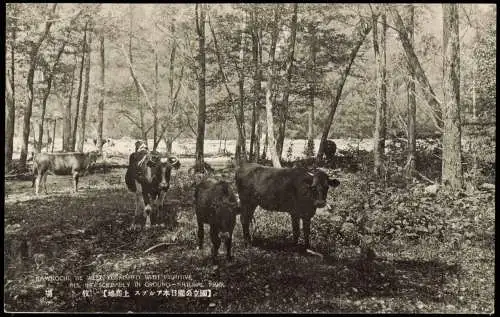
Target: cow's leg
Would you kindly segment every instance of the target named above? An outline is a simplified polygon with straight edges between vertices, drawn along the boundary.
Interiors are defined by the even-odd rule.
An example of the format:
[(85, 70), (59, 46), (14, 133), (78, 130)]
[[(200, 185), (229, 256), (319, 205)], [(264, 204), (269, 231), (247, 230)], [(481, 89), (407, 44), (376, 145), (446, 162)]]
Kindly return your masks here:
[(230, 232), (229, 238), (228, 236), (225, 240), (226, 250), (226, 256), (229, 261), (233, 260), (232, 259), (231, 251), (232, 241), (232, 235)]
[(244, 239), (245, 241), (245, 245), (248, 246), (251, 244), (251, 238), (249, 228), (250, 222), (252, 221), (254, 212), (256, 207), (255, 205), (246, 205), (244, 208), (242, 203), (241, 215), (240, 213), (240, 219), (242, 226)]
[(73, 191), (76, 193), (78, 189), (78, 183), (79, 173), (76, 171), (75, 170), (72, 174), (73, 178)]
[(45, 194), (48, 194), (47, 187), (47, 174), (48, 176), (47, 172), (45, 175), (44, 173), (43, 180)]
[(39, 193), (39, 189), (41, 178), (42, 176), (39, 174), (37, 174), (35, 181), (35, 193), (38, 197)]
[(135, 198), (135, 209), (134, 218), (131, 227), (132, 231), (136, 229), (136, 225), (138, 227), (141, 226), (137, 224), (138, 220), (137, 219), (142, 211), (143, 204), (142, 201), (142, 186), (137, 182), (134, 184), (136, 185)]
[(304, 236), (305, 248), (306, 250), (310, 248), (310, 218), (304, 218), (302, 219), (303, 225)]
[(166, 216), (165, 212), (164, 203), (166, 195), (166, 191), (162, 190), (159, 194), (158, 196), (157, 203), (157, 219), (156, 224), (165, 223)]
[(296, 246), (298, 244), (298, 240), (300, 235), (300, 218), (296, 216), (292, 215), (291, 216), (292, 221), (293, 237), (293, 242)]
[(198, 228), (197, 232), (198, 244), (198, 249), (201, 250), (202, 250), (203, 246), (204, 234), (204, 223), (199, 221), (198, 222)]
[(137, 229), (138, 226), (141, 226), (137, 224), (137, 219), (139, 215), (141, 212), (141, 203), (142, 195), (140, 192), (136, 192), (135, 195), (135, 209), (133, 221), (131, 227), (132, 231), (133, 230)]
[(210, 233), (212, 244), (212, 259), (215, 265), (216, 261), (217, 263), (217, 258), (218, 250), (220, 246), (221, 241), (219, 236), (218, 234), (218, 230), (215, 225), (211, 225), (210, 228)]
[(151, 219), (150, 217), (152, 209), (151, 202), (150, 198), (148, 193), (143, 192), (143, 197), (145, 206), (144, 211), (144, 215), (146, 218), (145, 224), (145, 228), (147, 229), (151, 227)]

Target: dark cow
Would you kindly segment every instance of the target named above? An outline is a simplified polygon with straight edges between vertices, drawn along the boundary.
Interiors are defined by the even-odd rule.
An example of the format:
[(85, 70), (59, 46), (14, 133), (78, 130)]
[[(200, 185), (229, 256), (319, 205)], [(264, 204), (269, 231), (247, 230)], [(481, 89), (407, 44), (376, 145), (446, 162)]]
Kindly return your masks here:
[(238, 212), (238, 202), (234, 191), (228, 183), (224, 181), (220, 181), (209, 178), (199, 183), (195, 188), (194, 201), (194, 207), (198, 225), (198, 248), (202, 249), (203, 245), (204, 231), (204, 224), (210, 224), (210, 235), (212, 243), (212, 257), (215, 264), (219, 248), (221, 243), (221, 238), (224, 242), (226, 247), (226, 255), (228, 260), (232, 259), (231, 252), (232, 236), (236, 220), (236, 215)]
[(32, 187), (35, 187), (35, 192), (37, 196), (39, 192), (40, 182), (43, 180), (45, 192), (47, 194), (46, 182), (48, 173), (59, 175), (72, 175), (73, 179), (73, 189), (76, 193), (78, 189), (78, 183), (79, 177), (83, 175), (92, 164), (94, 164), (99, 156), (98, 152), (94, 151), (92, 152), (84, 153), (78, 152), (56, 153), (39, 153), (33, 154), (33, 182)]
[(310, 220), (314, 215), (317, 208), (322, 208), (326, 206), (326, 200), (329, 187), (336, 187), (341, 183), (336, 179), (329, 179), (326, 173), (316, 170), (312, 172), (302, 168), (279, 168), (267, 167), (253, 163), (244, 163), (236, 171), (235, 179), (240, 201), (241, 220), (245, 242), (250, 244), (249, 225), (256, 207), (260, 206), (269, 211), (287, 212), (291, 215), (293, 230), (293, 236), (294, 244), (297, 244), (300, 233), (300, 220), (302, 218), (305, 244), (305, 248), (309, 249)]
[(332, 140), (326, 140), (324, 148), (324, 154), (326, 161), (329, 165), (333, 163), (337, 148), (336, 143)]
[(151, 204), (155, 205), (155, 208), (161, 208), (167, 191), (170, 185), (171, 168), (179, 169), (180, 163), (177, 158), (172, 156), (168, 157), (156, 152), (151, 152), (141, 151), (132, 153), (129, 158), (129, 164), (125, 176), (125, 181), (128, 189), (132, 192), (136, 193), (136, 202), (135, 217), (131, 228), (135, 228), (136, 219), (140, 213), (139, 209), (142, 198), (144, 205), (144, 214), (146, 218), (145, 227), (149, 228), (151, 225), (150, 215), (152, 208)]

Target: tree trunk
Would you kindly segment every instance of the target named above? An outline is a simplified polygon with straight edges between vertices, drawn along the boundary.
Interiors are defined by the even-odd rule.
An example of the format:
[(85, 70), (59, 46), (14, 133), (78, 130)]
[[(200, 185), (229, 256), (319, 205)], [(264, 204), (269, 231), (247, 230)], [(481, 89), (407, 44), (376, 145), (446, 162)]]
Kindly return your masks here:
[(155, 59), (155, 78), (154, 85), (155, 83), (154, 101), (153, 122), (153, 151), (156, 151), (159, 143), (160, 139), (158, 135), (158, 86), (159, 88), (158, 60), (157, 47), (155, 47), (155, 53), (154, 51)]
[[(198, 109), (198, 122), (197, 129), (196, 152), (195, 170), (200, 173), (204, 172), (204, 136), (205, 132), (206, 110), (205, 82), (206, 74), (205, 51), (205, 9), (203, 5), (195, 4), (196, 26), (199, 48), (199, 54), (198, 59), (200, 70), (198, 81), (198, 90), (199, 94)], [(200, 5), (200, 16), (198, 19), (198, 8)]]
[(6, 86), (6, 104), (7, 108), (6, 121), (6, 130), (5, 163), (5, 171), (9, 170), (12, 159), (13, 145), (13, 138), (14, 134), (13, 132), (15, 115), (14, 96), (12, 89), (12, 80), (8, 77), (10, 82)]
[[(13, 18), (13, 24), (11, 34), (11, 55), (10, 76), (7, 76), (8, 83), (6, 83), (6, 108), (5, 149), (5, 169), (6, 171), (10, 170), (12, 160), (13, 152), (13, 143), (15, 127), (15, 100), (16, 102), (15, 93), (15, 58), (16, 36), (17, 20)], [(14, 14), (15, 18), (17, 10)]]
[(55, 13), (57, 5), (57, 3), (52, 6), (51, 15), (45, 25), (45, 29), (43, 34), (39, 40), (34, 44), (30, 53), (30, 60), (28, 73), (27, 77), (28, 97), (28, 101), (25, 108), (23, 124), (23, 144), (21, 149), (20, 162), (21, 167), (24, 168), (26, 167), (26, 163), (28, 151), (29, 136), (30, 130), (30, 124), (32, 112), (32, 107), (34, 99), (34, 89), (33, 85), (35, 69), (36, 69), (38, 61), (38, 55), (40, 47), (49, 34), (51, 26), (53, 22), (52, 17)]
[(259, 115), (257, 121), (258, 119), (256, 130), (256, 138), (253, 157), (253, 162), (257, 162), (259, 161), (260, 145), (261, 142), (260, 141), (262, 133), (262, 123), (260, 119), (260, 112), (259, 110)]
[(240, 61), (239, 80), (238, 84), (239, 88), (239, 105), (238, 114), (240, 125), (241, 133), (238, 133), (238, 142), (237, 142), (239, 149), (239, 161), (247, 161), (246, 152), (246, 144), (244, 110), (244, 48), (244, 31), (242, 26), (240, 33)]
[(317, 159), (320, 160), (324, 153), (324, 147), (329, 134), (330, 129), (333, 121), (334, 115), (338, 106), (344, 85), (350, 72), (350, 70), (358, 52), (366, 37), (372, 28), (371, 25), (369, 25), (358, 32), (359, 36), (355, 46), (351, 52), (350, 59), (348, 64), (335, 86), (335, 97), (329, 106), (330, 110), (325, 126), (323, 130), (322, 136), (320, 144), (317, 155)]
[[(259, 45), (255, 11), (251, 11), (251, 24), (252, 30), (251, 34), (252, 38), (252, 59), (254, 68), (253, 83), (253, 99), (252, 110), (251, 133), (250, 140), (249, 161), (254, 162), (256, 157), (258, 158), (259, 150), (255, 151), (257, 139), (256, 133), (257, 117), (257, 113), (260, 108), (260, 89), (259, 66)], [(256, 156), (254, 152), (258, 153)]]
[(86, 120), (86, 115), (88, 104), (89, 93), (90, 71), (90, 66), (92, 36), (91, 29), (88, 38), (88, 44), (86, 45), (87, 51), (86, 63), (85, 68), (85, 84), (83, 100), (82, 105), (82, 111), (80, 121), (79, 138), (78, 151), (83, 153), (84, 149), (85, 136)]
[(173, 152), (172, 151), (173, 141), (171, 138), (167, 138), (165, 135), (163, 138), (166, 148), (166, 152), (169, 153)]
[(103, 142), (103, 134), (104, 112), (104, 106), (106, 90), (105, 89), (105, 42), (104, 35), (100, 35), (100, 64), (101, 68), (100, 77), (100, 100), (98, 104), (98, 120), (97, 133), (98, 151), (102, 154)]
[(315, 72), (317, 48), (316, 47), (316, 27), (311, 24), (309, 30), (310, 28), (310, 37), (311, 35), (310, 44), (309, 67), (308, 71), (309, 79), (309, 101), (308, 124), (307, 136), (306, 153), (307, 157), (314, 157), (314, 114), (315, 92), (316, 76)]
[(37, 145), (35, 129), (35, 123), (31, 123), (33, 124), (30, 124), (30, 129), (32, 133), (32, 144), (35, 151), (36, 149), (36, 145)]
[(51, 152), (55, 151), (54, 150), (55, 140), (55, 135), (57, 122), (57, 118), (54, 118), (53, 128), (52, 135), (52, 141)]
[(266, 103), (267, 125), (267, 135), (270, 152), (272, 163), (274, 167), (281, 167), (280, 161), (276, 151), (276, 144), (274, 136), (274, 131), (272, 109), (271, 95), (271, 91), (270, 87), (273, 81), (269, 80), (266, 86)]
[[(408, 143), (408, 155), (406, 167), (406, 171), (407, 177), (412, 177), (414, 173), (415, 169), (416, 159), (416, 104), (415, 77), (411, 71), (411, 65), (408, 65), (409, 80), (407, 84), (408, 92), (408, 122), (407, 126), (408, 132), (407, 131)], [(411, 3), (408, 7), (408, 21), (407, 23), (408, 37), (411, 44), (414, 48), (414, 7)]]
[[(478, 119), (477, 115), (476, 98), (476, 93), (477, 85), (476, 76), (478, 61), (473, 57), (472, 76), (472, 119), (475, 124)], [(474, 137), (471, 145), (472, 149), (473, 157), (472, 171), (474, 178), (476, 177), (479, 167), (477, 148), (477, 137)], [(479, 41), (478, 31), (476, 27), (475, 33), (475, 37), (476, 43)], [(476, 47), (475, 45), (474, 51)]]
[(256, 110), (257, 130), (255, 149), (254, 159), (255, 163), (259, 161), (262, 133), (263, 126), (262, 117), (261, 113), (262, 113), (261, 99), (260, 97), (262, 89), (261, 87), (262, 73), (262, 46), (261, 42), (262, 36), (262, 29), (259, 29), (257, 38), (258, 42), (258, 59), (259, 57), (258, 64), (258, 90), (259, 92), (257, 98), (257, 106), (258, 106)]
[[(44, 92), (42, 103), (42, 110), (39, 127), (38, 152), (41, 152), (43, 142), (44, 124), (46, 109), (47, 101), (50, 94), (53, 80), (55, 71), (64, 50), (66, 43), (64, 43), (58, 52), (55, 62), (52, 67), (48, 71), (49, 73), (47, 77), (47, 86)], [(49, 134), (46, 135), (49, 136)]]
[(408, 37), (407, 32), (401, 17), (395, 8), (389, 8), (389, 10), (393, 16), (393, 19), (399, 34), (399, 38), (404, 49), (408, 64), (411, 68), (411, 75), (415, 76), (421, 87), (425, 98), (435, 113), (431, 114), (431, 118), (438, 129), (442, 131), (442, 125), (441, 103), (437, 98), (419, 61), (416, 55), (410, 40)]
[(132, 68), (133, 62), (132, 42), (133, 32), (133, 23), (134, 19), (133, 10), (132, 4), (129, 4), (129, 15), (130, 19), (129, 28), (129, 58), (130, 62), (129, 69), (131, 73), (134, 83), (136, 90), (136, 102), (139, 108), (139, 125), (142, 139), (148, 147), (148, 136), (147, 138), (148, 131), (146, 131), (144, 120), (144, 106), (140, 99), (140, 87), (137, 79), (136, 78)]
[[(265, 135), (263, 148), (262, 157), (263, 160), (267, 159), (267, 152), (269, 140), (267, 130), (267, 125), (266, 127), (266, 131)], [(266, 106), (266, 110), (267, 111), (267, 108)], [(268, 113), (266, 112), (266, 114)]]
[(75, 64), (73, 68), (71, 82), (70, 87), (70, 91), (67, 106), (66, 104), (63, 122), (63, 151), (68, 152), (72, 151), (72, 134), (71, 123), (72, 115), (71, 111), (72, 105), (72, 100), (74, 87), (75, 75), (77, 65), (76, 54), (75, 57)]
[(387, 106), (386, 101), (386, 51), (385, 47), (386, 25), (386, 18), (385, 13), (381, 13), (382, 26), (382, 30), (379, 43), (378, 34), (378, 25), (377, 27), (378, 17), (373, 17), (373, 41), (377, 71), (376, 77), (377, 87), (376, 112), (374, 138), (374, 171), (375, 175), (380, 175), (384, 166), (385, 143), (386, 125), (386, 110)]
[(52, 143), (52, 139), (49, 126), (52, 121), (52, 119), (47, 121), (47, 126), (46, 133), (47, 137), (46, 148), (46, 152), (49, 152), (49, 146), (51, 146), (53, 142)]
[(444, 119), (443, 147), (442, 180), (443, 184), (447, 184), (455, 189), (459, 189), (463, 187), (463, 176), (461, 146), (460, 94), (460, 68), (459, 23), (458, 4), (442, 4), (443, 10), (443, 45), (444, 73), (444, 99), (442, 111)]
[(283, 100), (282, 105), (279, 112), (280, 116), (278, 129), (277, 148), (277, 153), (279, 158), (283, 157), (282, 156), (284, 142), (286, 129), (286, 123), (288, 115), (289, 103), (289, 98), (291, 86), (291, 82), (293, 71), (294, 64), (293, 66), (295, 47), (297, 28), (297, 18), (298, 4), (294, 2), (293, 7), (293, 14), (291, 24), (291, 31), (289, 47), (288, 52), (287, 63), (286, 80), (286, 84), (283, 95)]
[(274, 136), (274, 130), (273, 115), (272, 111), (273, 107), (272, 96), (272, 91), (274, 83), (274, 79), (276, 75), (275, 56), (276, 47), (279, 31), (279, 23), (278, 21), (279, 17), (278, 13), (279, 7), (278, 9), (279, 4), (277, 4), (274, 11), (274, 23), (271, 40), (271, 46), (269, 56), (271, 63), (270, 70), (266, 86), (266, 99), (267, 129), (268, 143), (270, 151), (271, 159), (274, 167), (281, 167), (280, 160), (276, 150), (276, 142)]
[(76, 108), (73, 126), (72, 142), (72, 146), (71, 150), (75, 152), (77, 137), (77, 131), (78, 123), (80, 112), (80, 102), (83, 84), (83, 71), (85, 67), (85, 61), (87, 37), (87, 32), (88, 22), (86, 22), (84, 30), (84, 35), (82, 45), (82, 55), (80, 68), (79, 79), (79, 84), (77, 93)]

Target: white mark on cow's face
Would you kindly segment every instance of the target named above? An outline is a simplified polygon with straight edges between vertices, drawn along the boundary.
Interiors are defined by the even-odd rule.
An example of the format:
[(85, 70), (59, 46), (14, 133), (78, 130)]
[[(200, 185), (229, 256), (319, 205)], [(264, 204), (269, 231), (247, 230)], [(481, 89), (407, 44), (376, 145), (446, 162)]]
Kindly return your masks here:
[(150, 182), (152, 181), (152, 168), (150, 167), (146, 167), (146, 171), (145, 176), (149, 183)]
[(314, 207), (319, 208), (324, 208), (326, 204), (327, 195), (329, 187), (328, 180), (328, 176), (321, 172), (317, 172), (313, 174), (306, 172), (313, 177), (312, 182), (309, 188), (314, 202)]
[(167, 164), (162, 164), (161, 167), (161, 176), (160, 189), (163, 190), (167, 190), (169, 186), (166, 175), (168, 168), (166, 165)]

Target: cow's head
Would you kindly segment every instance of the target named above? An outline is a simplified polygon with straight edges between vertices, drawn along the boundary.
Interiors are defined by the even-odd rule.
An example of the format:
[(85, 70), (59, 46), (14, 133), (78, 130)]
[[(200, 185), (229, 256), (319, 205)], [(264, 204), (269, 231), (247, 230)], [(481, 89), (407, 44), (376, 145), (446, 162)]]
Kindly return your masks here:
[(227, 197), (223, 197), (217, 207), (219, 209), (216, 215), (216, 222), (219, 228), (219, 239), (226, 240), (230, 238), (234, 229), (236, 221), (236, 215), (239, 209), (239, 205), (237, 201), (233, 201), (228, 199)]
[(146, 143), (142, 140), (139, 140), (135, 142), (135, 152), (143, 151), (147, 151), (148, 148)]
[(171, 168), (177, 169), (180, 168), (180, 162), (176, 157), (172, 156), (162, 156), (157, 153), (152, 153), (152, 154), (146, 164), (147, 168), (150, 169), (150, 173), (148, 173), (151, 177), (151, 182), (158, 182), (159, 188), (161, 190), (168, 190), (170, 183)]
[(316, 170), (312, 172), (307, 172), (306, 178), (305, 180), (308, 186), (310, 198), (312, 198), (313, 202), (315, 208), (322, 208), (326, 206), (326, 200), (329, 187), (335, 188), (341, 183), (336, 179), (330, 179), (327, 174), (322, 171)]

